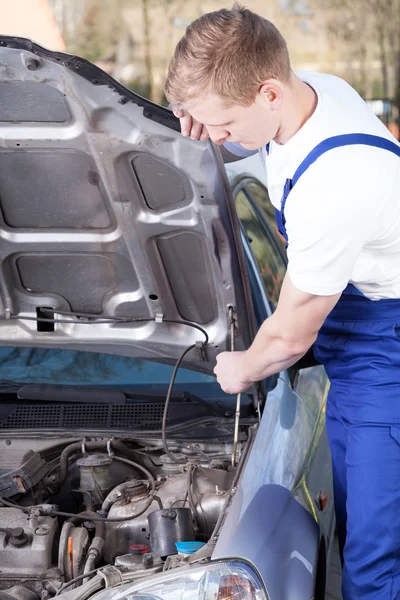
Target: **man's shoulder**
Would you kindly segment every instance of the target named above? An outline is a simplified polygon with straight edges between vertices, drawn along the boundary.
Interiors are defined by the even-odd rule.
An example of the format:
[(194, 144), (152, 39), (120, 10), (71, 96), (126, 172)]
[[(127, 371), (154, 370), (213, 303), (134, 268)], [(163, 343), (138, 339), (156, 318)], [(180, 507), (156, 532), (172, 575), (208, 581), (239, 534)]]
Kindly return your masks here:
[[(344, 212), (355, 206), (363, 206), (366, 211), (379, 204), (378, 199), (382, 200), (394, 194), (397, 199), (397, 190), (400, 185), (400, 178), (398, 156), (384, 149), (363, 145), (350, 145), (334, 148), (324, 153), (313, 163), (305, 171), (293, 187), (290, 208), (290, 212), (321, 210), (321, 218), (327, 218), (328, 213), (332, 219), (336, 216), (341, 219)], [(366, 177), (367, 172), (370, 176)]]
[(300, 71), (295, 73), (298, 77), (304, 81), (309, 82), (314, 81), (312, 82), (318, 83), (335, 86), (340, 86), (352, 89), (354, 89), (346, 80), (339, 76), (330, 73), (326, 73), (310, 71)]
[(355, 88), (354, 88), (345, 80), (338, 76), (332, 74), (312, 72), (299, 72), (298, 77), (313, 88), (316, 92), (320, 101), (326, 109), (333, 110), (336, 108), (336, 111), (341, 112), (343, 108), (339, 106), (339, 102), (347, 108), (356, 107), (365, 102)]
[(308, 129), (310, 140), (315, 145), (324, 139), (334, 136), (346, 134), (368, 134), (394, 140), (389, 131), (354, 88), (343, 79), (335, 75), (320, 73), (299, 73), (300, 78), (313, 87), (318, 95), (318, 106), (314, 119), (310, 118), (310, 125)]

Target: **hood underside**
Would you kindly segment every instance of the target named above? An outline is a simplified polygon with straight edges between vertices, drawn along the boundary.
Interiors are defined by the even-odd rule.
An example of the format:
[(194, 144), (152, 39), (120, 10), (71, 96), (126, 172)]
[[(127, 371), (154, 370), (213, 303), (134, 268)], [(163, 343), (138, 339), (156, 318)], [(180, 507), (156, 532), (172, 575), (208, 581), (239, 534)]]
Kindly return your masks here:
[[(178, 122), (170, 112), (132, 93), (91, 63), (70, 55), (53, 53), (25, 39), (0, 36), (0, 346), (58, 347), (110, 353), (159, 360), (175, 360), (188, 345), (205, 339), (203, 333), (186, 325), (155, 322), (124, 323), (96, 322), (99, 317), (118, 317), (177, 320), (187, 320), (204, 328), (210, 338), (206, 356), (192, 353), (186, 359), (194, 368), (210, 373), (217, 353), (227, 348), (229, 340), (229, 306), (234, 308), (237, 325), (236, 349), (243, 349), (251, 342), (251, 306), (237, 220), (219, 152), (209, 143), (193, 142), (180, 135)], [(56, 312), (92, 314), (91, 325), (76, 316), (61, 315)], [(54, 316), (55, 324), (34, 320)]]

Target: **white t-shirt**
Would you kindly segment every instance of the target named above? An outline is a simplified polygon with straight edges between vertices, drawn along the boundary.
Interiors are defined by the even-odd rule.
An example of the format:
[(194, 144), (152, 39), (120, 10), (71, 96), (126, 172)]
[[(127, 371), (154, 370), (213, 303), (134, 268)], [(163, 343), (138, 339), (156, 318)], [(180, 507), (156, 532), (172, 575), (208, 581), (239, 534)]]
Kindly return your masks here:
[[(294, 285), (300, 290), (317, 295), (331, 295), (342, 292), (350, 281), (370, 299), (400, 298), (400, 158), (387, 150), (359, 145), (331, 149), (316, 160), (300, 178), (290, 193), (285, 208), (286, 227), (289, 239), (288, 254), (288, 271)], [(287, 178), (292, 178), (297, 168), (313, 148), (326, 138), (341, 134), (364, 133), (380, 136), (398, 143), (388, 130), (351, 86), (341, 79), (331, 75), (312, 73), (299, 73), (299, 77), (313, 88), (319, 97), (315, 112), (299, 131), (284, 145), (270, 142), (268, 155), (264, 147), (260, 150), (267, 172), (267, 185), (272, 204), (280, 210), (284, 184)], [(243, 157), (252, 154), (237, 145), (227, 143), (225, 148), (235, 154)]]

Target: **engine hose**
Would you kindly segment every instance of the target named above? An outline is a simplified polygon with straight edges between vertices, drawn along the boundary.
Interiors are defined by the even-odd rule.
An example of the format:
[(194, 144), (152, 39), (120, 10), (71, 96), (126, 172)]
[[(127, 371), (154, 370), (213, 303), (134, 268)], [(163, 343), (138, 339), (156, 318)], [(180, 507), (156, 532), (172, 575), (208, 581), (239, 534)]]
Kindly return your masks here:
[[(110, 518), (96, 517), (98, 518), (91, 517), (90, 521), (94, 522), (111, 523), (117, 523), (129, 521), (137, 518), (145, 513), (150, 506), (155, 500), (154, 495), (150, 492), (150, 496), (143, 509), (137, 513), (133, 515), (128, 517), (118, 518)], [(64, 517), (75, 518), (83, 520), (88, 520), (87, 517), (81, 516), (81, 514), (75, 515), (72, 513), (63, 512), (59, 511), (51, 511), (50, 516), (55, 516)]]
[[(55, 595), (55, 596), (59, 596), (69, 587), (74, 584), (86, 578), (87, 576), (96, 575), (99, 570), (99, 567), (90, 572), (85, 573), (76, 577), (72, 579), (68, 582), (62, 585)], [(102, 579), (99, 577), (95, 577), (91, 582), (92, 584), (95, 583), (95, 591), (101, 588)], [(79, 594), (79, 589), (76, 593)]]
[[(90, 517), (84, 516), (84, 513), (80, 513), (76, 514), (62, 511), (52, 510), (46, 514), (49, 516), (66, 517), (71, 519), (75, 519), (83, 521), (89, 520), (94, 523), (98, 522), (103, 524), (108, 523), (118, 523), (133, 520), (144, 514), (153, 502), (156, 500), (160, 507), (160, 504), (154, 493), (152, 491), (143, 509), (139, 512), (129, 517), (117, 518)], [(27, 514), (29, 514), (30, 509), (37, 508), (40, 510), (40, 505), (28, 507), (22, 507), (18, 505), (12, 505), (11, 503), (6, 505), (17, 509)], [(0, 503), (4, 503), (4, 499), (0, 497)]]
[[(108, 441), (90, 441), (86, 442), (76, 442), (69, 445), (63, 450), (60, 456), (59, 473), (59, 481), (60, 485), (65, 481), (68, 471), (68, 459), (74, 454), (82, 451), (82, 446), (84, 443), (84, 448), (90, 450), (97, 450), (107, 447)], [(129, 449), (119, 440), (111, 440), (111, 446), (113, 450), (123, 454), (129, 453)]]
[[(102, 504), (101, 511), (102, 513), (107, 514), (114, 503), (119, 500), (122, 495), (124, 490), (130, 486), (131, 481), (126, 481), (112, 489), (105, 499)], [(164, 508), (161, 500), (158, 496), (154, 496), (154, 499), (158, 504), (161, 511)]]
[(88, 574), (89, 573), (93, 570), (95, 569), (95, 559), (93, 558), (88, 558), (85, 564), (84, 569), (84, 574)]
[(118, 485), (111, 490), (104, 500), (101, 507), (101, 511), (106, 514), (107, 514), (109, 510), (114, 503), (122, 494), (123, 490), (129, 486), (131, 482), (129, 480)]
[[(95, 564), (96, 560), (93, 556), (89, 556), (86, 561), (84, 566), (84, 570), (83, 573), (86, 574), (91, 573), (95, 568)], [(93, 579), (93, 574), (92, 576), (88, 576), (87, 580), (86, 578), (82, 580), (82, 585), (85, 585), (92, 577)]]
[(165, 454), (169, 457), (172, 462), (180, 464), (186, 464), (188, 461), (182, 461), (175, 456), (169, 451), (167, 437), (167, 426), (168, 410), (174, 384), (177, 373), (184, 358), (192, 349), (196, 348), (196, 344), (192, 344), (184, 350), (175, 365), (170, 381), (165, 401), (162, 420), (162, 428), (161, 433), (163, 449)]
[[(52, 516), (66, 517), (77, 520), (89, 520), (95, 523), (103, 523), (103, 528), (105, 522), (123, 522), (137, 518), (146, 512), (155, 499), (156, 491), (156, 486), (154, 477), (147, 469), (139, 464), (122, 457), (113, 455), (113, 459), (131, 466), (136, 469), (141, 470), (148, 478), (151, 489), (149, 497), (143, 509), (136, 514), (129, 517), (121, 518), (107, 518), (106, 521), (103, 517), (87, 516), (96, 514), (89, 511), (82, 513), (76, 514), (65, 512), (52, 510), (50, 514)], [(68, 457), (79, 448), (81, 448), (81, 444), (76, 443), (69, 446), (62, 452), (69, 451), (65, 453), (63, 461), (68, 465)], [(28, 514), (31, 507), (24, 507), (12, 504), (0, 497), (0, 503), (16, 508)], [(123, 446), (125, 450), (127, 448), (122, 444), (116, 444), (119, 448)], [(99, 444), (99, 442), (93, 442), (90, 444)], [(104, 447), (104, 442), (102, 442), (100, 447)], [(84, 445), (88, 446), (89, 442)], [(60, 459), (60, 466), (61, 464), (61, 457)]]
[(0, 497), (0, 504), (4, 505), (4, 506), (17, 509), (25, 513), (25, 514), (29, 514), (29, 508), (31, 507), (26, 507), (18, 505), (16, 503), (8, 501), (2, 497)]
[(156, 488), (155, 481), (153, 475), (145, 468), (139, 464), (123, 457), (114, 455), (113, 458), (114, 459), (120, 462), (122, 462), (142, 471), (147, 477), (150, 483), (151, 487), (151, 492), (155, 492)]

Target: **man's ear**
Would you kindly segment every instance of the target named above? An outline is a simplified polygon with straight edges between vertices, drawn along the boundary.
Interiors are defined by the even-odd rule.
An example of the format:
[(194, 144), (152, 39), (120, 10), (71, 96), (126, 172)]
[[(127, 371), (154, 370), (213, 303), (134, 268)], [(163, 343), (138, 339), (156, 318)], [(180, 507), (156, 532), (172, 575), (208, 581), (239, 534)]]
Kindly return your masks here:
[(272, 110), (278, 110), (282, 104), (283, 98), (283, 92), (279, 84), (271, 80), (269, 80), (262, 83), (259, 87), (259, 92), (262, 96), (264, 100), (268, 102)]

